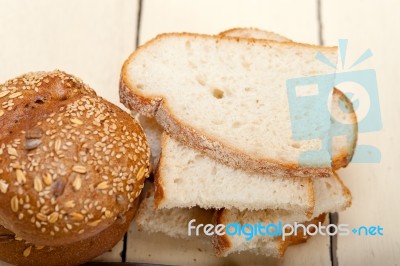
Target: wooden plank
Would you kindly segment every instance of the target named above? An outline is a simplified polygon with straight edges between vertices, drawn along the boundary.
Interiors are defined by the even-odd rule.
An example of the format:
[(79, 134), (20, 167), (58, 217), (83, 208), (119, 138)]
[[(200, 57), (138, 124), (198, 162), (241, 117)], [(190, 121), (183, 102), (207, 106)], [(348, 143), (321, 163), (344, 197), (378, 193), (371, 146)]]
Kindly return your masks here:
[(115, 103), (119, 103), (118, 86), (120, 71), (123, 62), (134, 48), (136, 33), (137, 9), (138, 1), (111, 0), (101, 1), (91, 0), (87, 1), (71, 0), (54, 1), (48, 0), (31, 1), (27, 0), (20, 0), (14, 1), (0, 0), (0, 34), (1, 38), (0, 61), (2, 65), (0, 73), (0, 80), (2, 81), (30, 71), (61, 69), (73, 74), (81, 78), (90, 85), (102, 96)]
[[(138, 1), (110, 0), (102, 1), (90, 0), (86, 1), (72, 0), (64, 0), (60, 1), (44, 0), (36, 1), (22, 0), (12, 1), (0, 0), (0, 32), (1, 40), (0, 59), (1, 65), (0, 80), (3, 81), (29, 71), (62, 69), (81, 78), (96, 90), (98, 94), (115, 103), (119, 104), (118, 87), (120, 69), (123, 62), (134, 48), (135, 44)], [(120, 254), (124, 245), (121, 240), (113, 250), (96, 259), (100, 261), (121, 261)]]
[(266, 1), (248, 0), (250, 1), (233, 0), (229, 1), (197, 0), (188, 1), (184, 0), (143, 0), (142, 19), (140, 34), (140, 42), (143, 43), (151, 39), (160, 33), (169, 32), (182, 32), (182, 31), (203, 33), (208, 34), (215, 34), (230, 28), (237, 27), (256, 27), (267, 30), (276, 32), (299, 42), (318, 43), (318, 30), (316, 4), (316, 0), (294, 1), (287, 0), (279, 1), (268, 0)]
[[(322, 1), (322, 8), (325, 42), (329, 45), (337, 44), (338, 38), (348, 38), (349, 42), (346, 60), (350, 66), (368, 47), (372, 50), (374, 56), (351, 70), (375, 69), (377, 74), (379, 97), (383, 123), (383, 131), (368, 133), (360, 133), (359, 143), (373, 145), (381, 150), (382, 158), (380, 164), (354, 164), (340, 172), (353, 195), (353, 206), (344, 213), (339, 214), (339, 223), (349, 223), (352, 227), (379, 225), (383, 227), (384, 236), (339, 236), (337, 253), (339, 265), (397, 265), (400, 260), (400, 231), (397, 226), (400, 216), (398, 209), (400, 202), (400, 195), (398, 191), (400, 186), (399, 172), (400, 146), (399, 138), (400, 132), (400, 109), (398, 87), (400, 83), (400, 77), (398, 73), (398, 60), (400, 56), (399, 16), (400, 10), (400, 1), (363, 1), (359, 0), (353, 1), (340, 0), (336, 1)], [(359, 100), (360, 104), (367, 98), (360, 96)]]
[[(255, 27), (276, 32), (299, 42), (318, 43), (318, 30), (316, 0), (298, 1), (275, 1), (271, 0), (265, 1), (228, 1), (196, 0), (192, 1), (178, 0), (147, 0), (143, 2), (140, 32), (140, 43), (142, 44), (161, 33), (168, 32), (180, 32), (185, 31), (212, 34), (234, 27)], [(206, 245), (194, 240), (187, 241), (181, 240), (175, 240), (161, 234), (149, 234), (137, 231), (134, 224), (128, 234), (127, 257), (127, 262), (153, 263), (187, 265), (267, 265), (331, 265), (329, 237), (318, 236), (312, 239), (307, 244), (289, 248), (284, 258), (279, 260), (244, 253), (239, 255), (233, 255), (226, 258), (217, 258), (213, 255), (210, 244)]]

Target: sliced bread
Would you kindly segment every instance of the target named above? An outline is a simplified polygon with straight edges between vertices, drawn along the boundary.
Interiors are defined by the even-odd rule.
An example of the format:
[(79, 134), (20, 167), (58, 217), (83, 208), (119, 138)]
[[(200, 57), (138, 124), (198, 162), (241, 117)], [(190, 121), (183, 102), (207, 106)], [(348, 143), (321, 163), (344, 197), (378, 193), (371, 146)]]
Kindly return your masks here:
[(197, 206), (208, 209), (231, 208), (255, 210), (276, 209), (294, 210), (311, 215), (314, 208), (314, 202), (313, 183), (311, 178), (288, 178), (276, 175), (254, 174), (250, 173), (224, 165), (195, 150), (180, 143), (164, 133), (161, 140), (162, 154), (159, 162), (155, 179), (156, 187), (155, 201), (158, 208), (192, 207)]
[[(349, 190), (344, 185), (336, 174), (331, 178), (322, 179), (318, 178), (314, 179), (315, 203), (315, 208), (312, 216), (315, 218), (319, 217), (324, 213), (342, 211), (351, 205), (351, 195)], [(228, 224), (236, 222), (243, 224), (254, 224), (260, 221), (263, 223), (276, 223), (281, 222), (284, 224), (291, 224), (295, 222), (310, 220), (304, 214), (297, 212), (281, 210), (257, 211), (248, 211), (242, 212), (235, 209), (230, 210), (224, 209), (216, 212), (214, 219), (216, 224)], [(245, 236), (230, 236), (226, 234), (222, 236), (215, 235), (213, 241), (214, 246), (218, 254), (224, 256), (232, 253), (256, 249), (264, 244), (267, 237), (258, 235), (249, 241), (245, 240)]]
[[(206, 242), (210, 242), (217, 240), (223, 241), (224, 239), (214, 239), (203, 234), (198, 237), (193, 235), (188, 236), (188, 224), (192, 219), (196, 219), (194, 226), (201, 224), (213, 224), (213, 218), (214, 210), (204, 210), (196, 207), (192, 208), (156, 209), (154, 202), (154, 190), (151, 184), (146, 192), (145, 196), (142, 200), (138, 211), (135, 217), (135, 221), (140, 231), (145, 231), (149, 233), (154, 233), (158, 232), (163, 233), (171, 237), (189, 240)], [(299, 244), (305, 242), (309, 235), (303, 236), (301, 233), (296, 236), (291, 236), (283, 240), (279, 237), (267, 237), (257, 246), (248, 251), (262, 255), (276, 257), (281, 257), (289, 245)], [(310, 223), (318, 224), (318, 222), (323, 222), (324, 215), (321, 216), (304, 223), (306, 225)], [(224, 250), (215, 249), (216, 254), (223, 255)], [(282, 219), (290, 214), (289, 213), (282, 211)], [(223, 247), (223, 244), (214, 245), (219, 248)], [(237, 217), (232, 219), (238, 219)]]
[[(313, 59), (317, 52), (323, 52), (331, 61), (336, 62), (336, 48), (331, 48), (292, 43), (280, 43), (272, 41), (191, 34), (163, 34), (135, 51), (125, 63), (122, 71), (120, 91), (121, 100), (127, 107), (148, 116), (154, 116), (160, 125), (173, 136), (188, 145), (199, 150), (228, 165), (262, 173), (272, 173), (287, 176), (330, 176), (331, 167), (318, 167), (318, 160), (313, 167), (302, 167), (299, 163), (299, 157), (303, 152), (322, 149), (320, 139), (297, 141), (292, 138), (292, 134), (286, 86), (286, 80), (293, 78), (327, 74), (331, 72), (330, 68)], [(330, 126), (317, 129), (321, 139), (329, 134)], [(333, 161), (342, 161), (343, 153), (338, 158), (334, 157)], [(329, 115), (323, 118), (330, 120)]]

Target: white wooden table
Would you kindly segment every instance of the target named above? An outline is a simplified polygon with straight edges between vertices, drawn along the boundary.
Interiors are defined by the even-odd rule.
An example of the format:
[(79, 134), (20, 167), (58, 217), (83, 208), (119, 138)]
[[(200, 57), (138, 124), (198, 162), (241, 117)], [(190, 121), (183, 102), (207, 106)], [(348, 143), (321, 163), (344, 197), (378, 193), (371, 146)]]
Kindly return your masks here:
[(384, 237), (366, 237), (349, 236), (337, 238), (337, 249), (333, 248), (329, 237), (315, 237), (308, 244), (290, 248), (283, 260), (273, 260), (258, 256), (235, 256), (225, 259), (216, 259), (207, 252), (207, 247), (199, 247), (189, 243), (171, 240), (161, 235), (151, 236), (136, 231), (133, 225), (129, 232), (125, 251), (123, 240), (110, 252), (100, 257), (96, 261), (119, 262), (143, 262), (168, 264), (225, 265), (253, 264), (304, 265), (400, 265), (400, 230), (396, 227), (400, 217), (400, 142), (398, 138), (400, 131), (400, 102), (399, 95), (400, 73), (397, 61), (400, 57), (400, 0), (375, 1), (371, 0), (303, 0), (299, 1), (253, 0), (193, 0), (85, 0), (0, 0), (0, 81), (5, 80), (28, 71), (61, 69), (80, 77), (94, 88), (101, 95), (120, 106), (118, 98), (118, 82), (120, 69), (124, 60), (134, 49), (137, 43), (142, 44), (161, 32), (184, 31), (214, 34), (232, 27), (256, 27), (276, 32), (299, 42), (330, 45), (336, 45), (339, 38), (349, 38), (349, 61), (353, 60), (369, 47), (375, 55), (363, 64), (361, 68), (374, 68), (377, 74), (383, 126), (383, 131), (360, 135), (359, 141), (376, 146), (382, 151), (382, 161), (378, 164), (353, 164), (339, 172), (353, 195), (353, 206), (339, 215), (339, 222), (356, 226), (365, 225), (381, 225), (384, 229)]

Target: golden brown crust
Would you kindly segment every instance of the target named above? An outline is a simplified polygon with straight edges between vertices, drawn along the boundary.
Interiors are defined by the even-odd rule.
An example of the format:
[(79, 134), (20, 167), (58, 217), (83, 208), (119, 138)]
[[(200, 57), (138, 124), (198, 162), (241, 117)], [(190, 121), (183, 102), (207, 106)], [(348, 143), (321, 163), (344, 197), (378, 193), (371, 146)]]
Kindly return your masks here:
[[(50, 72), (30, 73), (7, 82), (0, 86), (0, 91), (11, 91), (0, 99), (4, 104), (13, 99), (12, 108), (7, 108), (0, 118), (0, 124), (7, 126), (7, 131), (1, 131), (0, 146), (0, 189), (0, 224), (29, 242), (39, 245), (57, 246), (79, 241), (95, 235), (107, 228), (120, 216), (127, 212), (142, 189), (144, 180), (148, 176), (149, 158), (149, 148), (142, 128), (125, 112), (99, 97), (78, 79), (59, 71)], [(15, 92), (18, 97), (9, 99)]]
[[(195, 129), (186, 124), (174, 116), (166, 100), (159, 96), (148, 97), (143, 94), (140, 89), (130, 82), (128, 75), (128, 68), (129, 62), (135, 58), (135, 56), (148, 46), (161, 39), (172, 36), (188, 36), (194, 38), (202, 38), (211, 39), (217, 42), (234, 40), (238, 42), (250, 43), (259, 43), (266, 46), (271, 45), (278, 42), (268, 40), (252, 39), (229, 37), (214, 36), (188, 33), (171, 33), (167, 34), (162, 34), (140, 47), (133, 53), (129, 57), (125, 62), (122, 68), (120, 84), (120, 100), (126, 107), (132, 110), (137, 111), (146, 116), (154, 116), (159, 124), (169, 133), (185, 144), (200, 151), (217, 160), (225, 164), (235, 168), (242, 168), (251, 171), (265, 174), (278, 173), (289, 177), (293, 177), (297, 176), (302, 177), (306, 176), (323, 177), (331, 176), (332, 168), (305, 168), (297, 164), (278, 161), (271, 158), (256, 158), (253, 156), (242, 152), (236, 148), (226, 143), (224, 140), (209, 136), (200, 129)], [(315, 47), (312, 45), (286, 42), (279, 44), (294, 47)], [(317, 47), (321, 50), (330, 51), (337, 48), (322, 47)]]
[(131, 222), (136, 212), (138, 205), (136, 199), (133, 206), (122, 219), (122, 217), (116, 221), (108, 228), (93, 237), (67, 245), (55, 247), (42, 247), (33, 245), (21, 240), (15, 240), (15, 235), (11, 232), (0, 226), (0, 260), (17, 265), (77, 265), (82, 264), (106, 252), (114, 247), (123, 236), (128, 229)]
[(334, 170), (333, 174), (334, 178), (336, 178), (341, 185), (342, 186), (342, 190), (345, 195), (347, 199), (348, 203), (345, 207), (344, 205), (344, 209), (349, 208), (352, 204), (352, 197), (351, 192), (348, 188), (343, 182), (342, 180)]
[[(276, 33), (263, 30), (253, 27), (246, 28), (236, 27), (237, 28), (232, 28), (221, 32), (217, 35), (219, 36), (226, 37), (231, 37), (234, 35), (243, 38), (251, 38), (253, 37), (245, 36), (239, 36), (241, 32), (256, 32), (273, 35), (281, 39), (281, 43), (282, 41), (289, 42), (293, 42), (293, 41), (281, 35)], [(260, 38), (252, 38), (255, 39), (262, 39)]]
[(357, 142), (358, 132), (358, 124), (356, 115), (353, 104), (343, 92), (336, 88), (334, 88), (333, 93), (333, 99), (337, 98), (342, 103), (345, 105), (346, 109), (348, 109), (351, 116), (352, 123), (354, 135), (352, 136), (352, 140), (350, 145), (345, 145), (345, 150), (334, 158), (332, 161), (332, 166), (335, 171), (341, 168), (345, 168), (351, 161), (354, 154)]
[(165, 198), (164, 186), (160, 177), (160, 172), (162, 171), (158, 170), (163, 167), (164, 163), (164, 158), (163, 160), (162, 152), (166, 138), (166, 133), (164, 132), (161, 136), (160, 144), (162, 148), (161, 147), (161, 152), (159, 161), (155, 172), (154, 183), (154, 201), (156, 208), (159, 208)]
[[(215, 233), (212, 237), (212, 242), (216, 256), (221, 256), (226, 252), (224, 251), (228, 250), (232, 247), (232, 243), (231, 243), (227, 234), (220, 236), (216, 234)], [(224, 209), (219, 209), (221, 210), (216, 210), (213, 217), (213, 223), (215, 227), (219, 224), (224, 224), (223, 218), (224, 212), (225, 214)]]
[[(305, 234), (304, 236), (304, 231), (300, 226), (297, 235), (291, 235), (281, 241), (280, 248), (279, 252), (281, 257), (283, 256), (289, 246), (294, 245), (305, 243), (310, 237), (311, 239), (311, 235)], [(311, 224), (318, 225), (318, 223), (324, 223), (326, 217), (326, 213), (322, 213), (317, 217), (315, 217), (311, 220), (303, 223), (306, 227)]]

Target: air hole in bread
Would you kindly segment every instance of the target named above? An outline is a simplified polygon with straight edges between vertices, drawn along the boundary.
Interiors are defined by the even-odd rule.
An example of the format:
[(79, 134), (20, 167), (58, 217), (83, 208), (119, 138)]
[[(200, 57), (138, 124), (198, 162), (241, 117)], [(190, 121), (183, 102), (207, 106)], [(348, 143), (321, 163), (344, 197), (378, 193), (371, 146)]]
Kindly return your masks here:
[(217, 99), (222, 99), (224, 96), (224, 91), (221, 90), (217, 88), (214, 88), (212, 92), (213, 96)]
[(330, 189), (331, 188), (331, 184), (327, 182), (325, 182), (325, 185), (327, 189)]
[(292, 143), (291, 146), (296, 149), (299, 149), (300, 148), (300, 144), (298, 143)]

